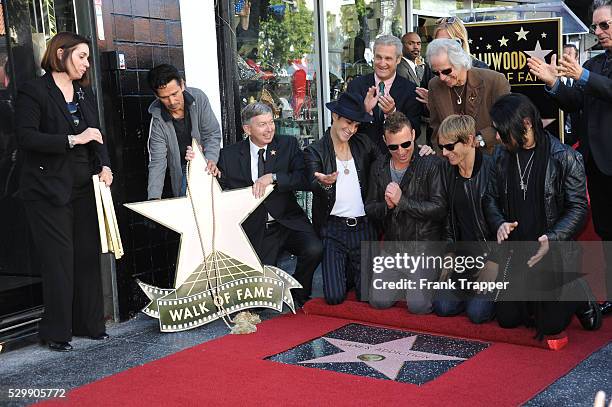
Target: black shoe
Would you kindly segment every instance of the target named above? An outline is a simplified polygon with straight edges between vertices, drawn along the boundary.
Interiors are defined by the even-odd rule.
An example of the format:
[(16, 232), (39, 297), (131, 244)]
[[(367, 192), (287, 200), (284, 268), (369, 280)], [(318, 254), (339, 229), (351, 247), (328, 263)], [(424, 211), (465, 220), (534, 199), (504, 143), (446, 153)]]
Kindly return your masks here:
[(600, 304), (599, 305), (602, 315), (606, 315), (612, 313), (612, 301), (606, 301)]
[(600, 328), (602, 323), (602, 312), (600, 306), (597, 302), (593, 301), (588, 301), (588, 302), (584, 309), (576, 313), (576, 317), (577, 316), (582, 326), (586, 330), (596, 330)]
[(47, 341), (47, 346), (52, 350), (60, 352), (68, 352), (72, 350), (73, 350), (73, 348), (69, 342), (63, 342)]
[(109, 339), (109, 335), (105, 332), (102, 333), (98, 335), (88, 336), (86, 337), (90, 339), (93, 340), (104, 340)]

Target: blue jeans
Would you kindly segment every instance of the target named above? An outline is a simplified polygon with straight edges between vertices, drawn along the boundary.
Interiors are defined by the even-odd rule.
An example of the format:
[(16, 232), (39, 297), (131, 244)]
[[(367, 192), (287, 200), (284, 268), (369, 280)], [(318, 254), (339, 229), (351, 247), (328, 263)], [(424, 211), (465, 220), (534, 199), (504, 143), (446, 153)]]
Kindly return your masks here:
[(433, 305), (433, 309), (436, 315), (441, 316), (452, 316), (457, 315), (465, 311), (471, 322), (478, 324), (490, 321), (494, 316), (494, 302), (486, 299), (475, 296), (466, 300), (462, 300), (446, 299), (448, 298), (434, 300)]

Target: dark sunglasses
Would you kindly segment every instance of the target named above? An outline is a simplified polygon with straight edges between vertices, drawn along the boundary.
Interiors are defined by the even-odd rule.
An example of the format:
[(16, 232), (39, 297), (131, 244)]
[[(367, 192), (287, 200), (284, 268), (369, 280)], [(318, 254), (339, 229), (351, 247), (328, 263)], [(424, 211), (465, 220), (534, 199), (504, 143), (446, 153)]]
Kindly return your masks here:
[(456, 17), (452, 16), (453, 17), (447, 17), (439, 18), (437, 21), (436, 19), (436, 24), (454, 24), (456, 20)]
[(607, 20), (609, 21), (603, 21), (599, 23), (595, 24), (592, 24), (589, 26), (592, 33), (594, 33), (598, 26), (603, 31), (610, 29), (610, 24), (612, 21), (612, 20)]
[(460, 140), (454, 141), (456, 142), (445, 144), (438, 144), (438, 146), (440, 150), (441, 151), (445, 149), (450, 152), (454, 151), (455, 147), (456, 144), (460, 142)]
[(452, 73), (453, 69), (454, 68), (448, 68), (441, 71), (432, 71), (432, 73), (436, 76), (440, 76), (440, 74), (444, 74), (446, 76), (450, 75)]
[(387, 145), (387, 147), (390, 151), (394, 151), (398, 150), (400, 146), (404, 149), (406, 149), (410, 147), (412, 143), (411, 139), (400, 144), (391, 144)]

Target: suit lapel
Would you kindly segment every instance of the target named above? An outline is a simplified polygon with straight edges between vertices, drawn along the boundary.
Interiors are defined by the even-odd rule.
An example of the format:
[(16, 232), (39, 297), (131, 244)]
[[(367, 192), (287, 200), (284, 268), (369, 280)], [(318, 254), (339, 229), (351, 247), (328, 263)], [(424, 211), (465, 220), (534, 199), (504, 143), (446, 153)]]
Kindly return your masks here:
[(266, 152), (266, 157), (264, 167), (264, 172), (265, 174), (274, 172), (275, 165), (277, 157), (279, 154), (278, 147), (277, 136), (275, 136), (267, 147)]
[(50, 92), (51, 98), (58, 107), (64, 116), (71, 127), (72, 131), (76, 133), (77, 129), (74, 125), (73, 119), (67, 108), (65, 99), (60, 89), (55, 84), (51, 74), (48, 74), (47, 79), (48, 83), (47, 84)]
[(251, 165), (250, 146), (248, 137), (241, 142), (240, 151), (241, 156), (240, 163), (240, 168), (243, 178), (249, 180), (252, 184)]

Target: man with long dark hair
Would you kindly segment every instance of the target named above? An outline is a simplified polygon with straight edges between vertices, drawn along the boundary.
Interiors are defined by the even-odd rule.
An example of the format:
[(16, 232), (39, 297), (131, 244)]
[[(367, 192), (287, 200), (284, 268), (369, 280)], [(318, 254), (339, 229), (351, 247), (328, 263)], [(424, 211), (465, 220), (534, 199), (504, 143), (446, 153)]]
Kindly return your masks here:
[[(537, 338), (547, 338), (550, 349), (559, 349), (567, 344), (567, 338), (563, 331), (568, 326), (575, 311), (586, 329), (597, 329), (601, 324), (601, 313), (597, 304), (592, 301), (579, 303), (559, 300), (558, 290), (568, 289), (570, 272), (579, 272), (575, 268), (580, 255), (578, 247), (569, 243), (560, 251), (550, 251), (552, 242), (572, 241), (585, 224), (587, 209), (586, 184), (582, 156), (575, 151), (544, 131), (539, 111), (526, 96), (519, 94), (509, 94), (498, 99), (489, 112), (502, 144), (494, 152), (495, 168), (485, 205), (485, 213), (491, 229), (496, 231), (498, 243), (507, 240), (518, 242), (529, 242), (523, 250), (516, 250), (507, 263), (510, 281), (514, 288), (512, 301), (501, 301), (496, 303), (496, 312), (499, 325), (505, 328), (513, 328), (520, 325), (535, 326)], [(549, 295), (540, 297), (532, 295), (535, 288), (547, 287)], [(579, 286), (582, 280), (574, 280)], [(588, 290), (585, 284), (581, 289)]]
[[(550, 65), (536, 57), (528, 60), (530, 71), (546, 84), (550, 95), (560, 108), (569, 113), (581, 112), (584, 123), (580, 149), (585, 158), (588, 181), (588, 188), (592, 214), (595, 230), (604, 243), (604, 253), (606, 264), (606, 278), (607, 292), (606, 301), (601, 305), (603, 314), (612, 313), (612, 210), (612, 195), (608, 192), (612, 181), (612, 139), (610, 131), (612, 124), (612, 0), (594, 0), (591, 30), (606, 51), (590, 59), (581, 67), (578, 61), (564, 55), (556, 66), (554, 55)], [(575, 86), (569, 86), (560, 80), (559, 76), (570, 78), (575, 82)], [(578, 123), (572, 122), (573, 127)]]

